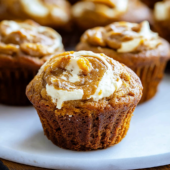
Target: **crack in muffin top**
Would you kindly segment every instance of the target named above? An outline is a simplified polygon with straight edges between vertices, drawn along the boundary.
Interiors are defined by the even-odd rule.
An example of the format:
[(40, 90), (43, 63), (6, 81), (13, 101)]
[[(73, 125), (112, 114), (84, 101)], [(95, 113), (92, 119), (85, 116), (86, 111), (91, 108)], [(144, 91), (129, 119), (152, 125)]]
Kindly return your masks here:
[(7, 20), (0, 22), (0, 50), (1, 54), (6, 54), (13, 55), (21, 52), (29, 56), (41, 58), (45, 56), (50, 55), (54, 53), (63, 49), (62, 40), (61, 36), (54, 30), (48, 27), (41, 26), (38, 24), (30, 20), (27, 20), (23, 22), (11, 21), (5, 21)]
[(120, 53), (133, 52), (139, 52), (154, 49), (158, 48), (156, 47), (161, 44), (161, 40), (157, 33), (151, 31), (149, 25), (150, 24), (146, 21), (143, 22), (139, 24), (135, 23), (123, 22), (116, 22), (105, 27), (97, 27), (86, 31), (81, 38), (81, 42), (84, 42), (94, 46), (108, 47), (115, 50)]

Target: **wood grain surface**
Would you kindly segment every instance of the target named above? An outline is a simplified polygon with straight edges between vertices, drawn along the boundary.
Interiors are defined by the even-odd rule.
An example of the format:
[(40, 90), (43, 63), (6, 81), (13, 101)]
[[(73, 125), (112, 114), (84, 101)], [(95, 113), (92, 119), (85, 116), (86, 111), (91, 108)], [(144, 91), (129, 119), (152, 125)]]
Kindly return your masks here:
[[(4, 164), (5, 165), (10, 169), (8, 170), (48, 170), (50, 169), (40, 168), (34, 167), (21, 164), (16, 163), (9, 161), (1, 159), (0, 159)], [(151, 168), (145, 169), (139, 169), (142, 170), (170, 170), (170, 165), (165, 166)]]

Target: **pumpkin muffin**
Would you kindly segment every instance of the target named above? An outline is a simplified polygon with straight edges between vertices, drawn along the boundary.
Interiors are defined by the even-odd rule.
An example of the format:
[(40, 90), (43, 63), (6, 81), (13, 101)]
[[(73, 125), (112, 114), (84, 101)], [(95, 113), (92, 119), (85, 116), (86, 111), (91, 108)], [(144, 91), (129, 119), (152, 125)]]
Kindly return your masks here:
[(136, 22), (138, 23), (147, 20), (151, 23), (152, 23), (152, 15), (150, 10), (148, 7), (138, 0), (107, 0), (109, 1), (103, 0), (83, 0), (81, 1), (76, 3), (72, 8), (73, 20), (74, 18), (75, 23), (83, 29), (94, 28), (92, 27), (101, 26), (105, 26), (111, 23), (117, 21), (121, 21)]
[(1, 0), (0, 15), (1, 20), (6, 19), (21, 19), (19, 20), (31, 19), (42, 25), (49, 26), (57, 28), (66, 28), (70, 26), (71, 14), (71, 5), (65, 0), (16, 0)]
[(154, 9), (154, 27), (155, 29), (160, 35), (161, 36), (170, 42), (170, 1), (168, 0), (164, 0), (164, 1), (156, 3)]
[(169, 45), (167, 41), (159, 37), (157, 33), (151, 31), (149, 27), (149, 22), (145, 21), (139, 24), (124, 22), (116, 22), (112, 24), (105, 27), (98, 27), (91, 29), (87, 30), (83, 35), (81, 39), (81, 42), (77, 45), (76, 50), (83, 50), (92, 51), (98, 53), (103, 53), (112, 58), (126, 65), (132, 69), (140, 78), (142, 82), (144, 88), (143, 92), (143, 96), (140, 102), (143, 102), (151, 98), (155, 95), (157, 91), (157, 87), (161, 80), (164, 74), (164, 70), (167, 62), (170, 56)]
[(57, 32), (52, 29), (47, 27), (43, 27), (36, 23), (30, 20), (24, 21), (25, 22), (8, 21), (4, 21), (0, 22), (0, 103), (12, 105), (25, 105), (30, 104), (25, 94), (25, 89), (28, 84), (36, 74), (39, 69), (44, 62), (50, 57), (50, 55), (56, 52), (60, 52), (64, 51), (61, 36)]
[(81, 51), (77, 52), (66, 52), (52, 57), (42, 66), (37, 75), (30, 83), (27, 87), (26, 93), (28, 98), (34, 106), (39, 116), (46, 136), (56, 145), (63, 148), (74, 150), (89, 150), (106, 148), (112, 145), (119, 143), (125, 136), (129, 127), (132, 114), (142, 95), (142, 86), (140, 80), (135, 73), (125, 66), (103, 54), (98, 54), (87, 51)]

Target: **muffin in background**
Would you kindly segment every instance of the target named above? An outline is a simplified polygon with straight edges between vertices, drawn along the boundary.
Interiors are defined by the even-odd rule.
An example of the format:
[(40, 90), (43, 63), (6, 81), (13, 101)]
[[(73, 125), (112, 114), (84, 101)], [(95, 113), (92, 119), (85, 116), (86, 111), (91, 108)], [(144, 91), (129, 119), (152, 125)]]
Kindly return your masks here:
[(31, 19), (42, 25), (46, 26), (50, 26), (56, 28), (58, 28), (69, 29), (71, 20), (71, 6), (68, 1), (64, 0), (15, 0), (1, 0), (0, 14), (0, 18), (1, 20), (8, 19), (14, 19), (14, 20), (18, 19), (23, 20), (27, 19)]
[(81, 28), (85, 30), (85, 29), (92, 28), (98, 26), (105, 26), (111, 23), (117, 21), (121, 21), (136, 22), (138, 23), (147, 20), (152, 24), (152, 14), (149, 8), (141, 2), (138, 0), (116, 0), (112, 1), (100, 0), (83, 0), (78, 2), (72, 7), (72, 9), (73, 19), (77, 25)]
[(77, 51), (82, 50), (92, 51), (98, 53), (103, 53), (112, 58), (124, 64), (133, 70), (140, 78), (142, 82), (144, 90), (143, 89), (143, 94), (142, 98), (140, 102), (141, 103), (150, 99), (156, 94), (158, 85), (162, 79), (164, 74), (164, 70), (168, 60), (170, 59), (169, 43), (165, 40), (159, 37), (157, 33), (151, 31), (149, 27), (149, 22), (145, 21), (139, 24), (135, 23), (121, 22), (116, 22), (105, 27), (98, 27), (91, 29), (87, 30), (82, 36), (80, 43), (77, 45), (76, 49)]
[(170, 42), (170, 2), (169, 0), (165, 0), (161, 2), (157, 2), (155, 5), (154, 10), (154, 27), (155, 29), (160, 35), (161, 36)]
[(149, 8), (153, 9), (156, 2), (163, 1), (161, 0), (141, 0), (142, 2), (146, 4)]
[[(157, 2), (155, 5), (154, 10), (154, 28), (160, 35), (161, 36), (166, 39), (170, 44), (170, 0), (165, 0), (161, 2)], [(167, 65), (167, 70), (170, 70), (170, 60)]]
[(46, 62), (41, 68), (35, 78), (31, 81), (27, 87), (26, 93), (28, 98), (36, 109), (39, 116), (46, 136), (56, 145), (63, 148), (74, 150), (90, 150), (106, 148), (112, 145), (119, 143), (125, 136), (129, 127), (132, 114), (142, 95), (142, 86), (140, 80), (135, 73), (125, 66), (103, 54), (98, 54), (87, 51), (81, 51), (77, 52), (67, 52), (57, 55), (55, 55)]
[(23, 22), (15, 21), (9, 21), (5, 20), (5, 21), (0, 22), (0, 41), (1, 39), (0, 46), (0, 103), (11, 105), (26, 105), (30, 104), (25, 94), (26, 87), (36, 74), (39, 69), (44, 62), (49, 58), (51, 54), (58, 52), (62, 52), (64, 51), (62, 43), (62, 38), (57, 32), (50, 28), (41, 26), (38, 24), (30, 20), (27, 20)]

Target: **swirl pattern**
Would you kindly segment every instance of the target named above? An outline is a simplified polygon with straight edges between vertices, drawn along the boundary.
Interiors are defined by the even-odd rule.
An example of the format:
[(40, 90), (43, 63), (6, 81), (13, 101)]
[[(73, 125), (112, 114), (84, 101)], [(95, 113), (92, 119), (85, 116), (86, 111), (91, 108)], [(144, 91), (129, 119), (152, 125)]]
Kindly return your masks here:
[(85, 100), (89, 99), (97, 101), (105, 97), (109, 97), (110, 96), (121, 87), (122, 83), (120, 76), (121, 73), (120, 68), (122, 66), (115, 61), (110, 59), (103, 54), (96, 54), (92, 52), (86, 51), (81, 51), (77, 52), (69, 52), (61, 54), (54, 56), (48, 61), (43, 65), (38, 74), (43, 74), (43, 78), (46, 83), (46, 90), (48, 95), (51, 96), (53, 102), (58, 104), (56, 108), (61, 109), (63, 101), (76, 100)]

